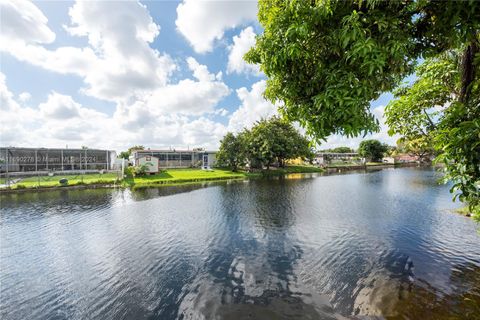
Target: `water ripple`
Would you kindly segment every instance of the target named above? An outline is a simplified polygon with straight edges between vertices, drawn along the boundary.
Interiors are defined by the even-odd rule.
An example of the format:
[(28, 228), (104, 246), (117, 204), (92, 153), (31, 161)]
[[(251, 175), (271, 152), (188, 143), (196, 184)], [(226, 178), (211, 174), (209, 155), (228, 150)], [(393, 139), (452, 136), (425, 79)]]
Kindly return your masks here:
[(2, 196), (0, 222), (0, 314), (3, 319), (278, 319), (345, 319), (385, 317), (404, 319), (475, 319), (480, 313), (480, 239), (473, 221), (450, 212), (456, 206), (451, 203), (448, 187), (435, 185), (436, 173), (426, 170), (402, 169), (334, 176), (247, 181), (212, 184), (208, 187), (194, 186), (145, 190), (135, 193), (125, 190), (88, 190)]

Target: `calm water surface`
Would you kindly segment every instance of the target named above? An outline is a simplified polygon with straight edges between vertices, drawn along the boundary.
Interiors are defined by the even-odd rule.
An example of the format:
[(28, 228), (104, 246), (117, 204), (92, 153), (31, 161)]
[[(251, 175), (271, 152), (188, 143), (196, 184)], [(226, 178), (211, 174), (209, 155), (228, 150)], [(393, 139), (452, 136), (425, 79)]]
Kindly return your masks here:
[(295, 175), (279, 179), (223, 183), (207, 187), (197, 186), (153, 189), (133, 193), (127, 190), (103, 190), (67, 191), (1, 196), (0, 313), (2, 319), (348, 319), (378, 317), (401, 319), (480, 319), (480, 238), (477, 225), (469, 219), (451, 212), (458, 204), (452, 203), (448, 188), (437, 184), (438, 175), (432, 170), (406, 169), (316, 177)]

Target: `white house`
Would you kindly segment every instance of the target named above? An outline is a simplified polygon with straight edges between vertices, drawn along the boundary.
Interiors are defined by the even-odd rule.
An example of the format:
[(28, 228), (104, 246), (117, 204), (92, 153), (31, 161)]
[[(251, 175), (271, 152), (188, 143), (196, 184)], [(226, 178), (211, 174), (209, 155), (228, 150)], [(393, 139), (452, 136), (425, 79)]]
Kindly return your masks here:
[(146, 150), (134, 150), (130, 156), (130, 163), (137, 165), (139, 164), (138, 160), (141, 158), (150, 156), (158, 159), (158, 164), (159, 168), (201, 168), (214, 167), (216, 160), (216, 151), (208, 151), (195, 149), (193, 150), (152, 150), (148, 149)]
[(147, 169), (146, 172), (150, 174), (158, 173), (159, 171), (159, 159), (156, 157), (149, 155), (144, 155), (136, 159), (136, 161), (135, 165), (140, 166), (141, 166), (145, 165)]

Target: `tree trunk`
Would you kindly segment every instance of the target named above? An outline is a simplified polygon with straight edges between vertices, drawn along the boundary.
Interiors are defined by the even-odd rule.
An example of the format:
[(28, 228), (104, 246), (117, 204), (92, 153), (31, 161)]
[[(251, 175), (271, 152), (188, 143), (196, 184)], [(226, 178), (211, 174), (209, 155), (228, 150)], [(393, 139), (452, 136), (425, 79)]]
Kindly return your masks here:
[(474, 60), (475, 56), (479, 51), (479, 45), (477, 39), (474, 39), (467, 47), (464, 52), (461, 63), (461, 87), (459, 101), (463, 103), (468, 103), (470, 97), (471, 89), (471, 85), (475, 78), (475, 69)]

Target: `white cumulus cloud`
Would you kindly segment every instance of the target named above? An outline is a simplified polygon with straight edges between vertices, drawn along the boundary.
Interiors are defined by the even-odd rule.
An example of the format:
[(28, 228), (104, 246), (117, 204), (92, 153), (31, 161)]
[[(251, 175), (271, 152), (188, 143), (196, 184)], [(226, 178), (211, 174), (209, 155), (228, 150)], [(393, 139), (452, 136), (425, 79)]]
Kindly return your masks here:
[(0, 40), (2, 43), (2, 47), (17, 41), (23, 41), (29, 43), (36, 43), (40, 44), (45, 43), (52, 43), (55, 39), (55, 33), (47, 26), (48, 20), (42, 12), (32, 3), (28, 1), (16, 0), (0, 0), (1, 22)]
[(228, 48), (229, 52), (228, 58), (227, 73), (251, 73), (256, 75), (260, 75), (260, 70), (258, 65), (253, 65), (246, 62), (243, 58), (246, 53), (254, 46), (255, 42), (255, 34), (252, 27), (250, 26), (241, 31), (239, 35), (233, 37), (233, 44)]
[[(25, 107), (25, 102), (31, 98), (29, 93), (21, 93), (16, 99), (6, 84), (5, 76), (0, 73), (0, 95), (1, 101), (0, 138), (3, 145), (57, 147), (67, 145), (71, 147), (85, 146), (121, 150), (138, 143), (157, 148), (172, 146), (176, 147), (199, 146), (215, 149), (226, 128), (223, 124), (207, 119), (206, 115), (227, 115), (227, 110), (215, 108), (221, 100), (230, 94), (231, 90), (223, 81), (221, 72), (215, 74), (191, 57), (185, 59), (192, 76), (173, 83), (170, 78), (177, 66), (169, 56), (149, 47), (160, 32), (160, 26), (154, 23), (146, 7), (137, 1), (109, 2), (76, 2), (69, 11), (71, 23), (64, 27), (70, 35), (76, 37), (84, 37), (89, 41), (86, 46), (80, 47), (56, 45), (55, 49), (47, 48), (44, 44), (55, 44), (55, 34), (48, 28), (48, 20), (33, 2), (1, 2), (2, 16), (2, 41), (0, 49), (21, 61), (62, 74), (73, 74), (81, 77), (85, 85), (80, 91), (95, 98), (115, 102), (116, 108), (112, 116), (83, 105), (67, 94), (52, 91), (46, 100), (34, 107)], [(3, 12), (9, 12), (9, 19), (3, 19)]]
[(51, 119), (61, 120), (72, 119), (70, 118), (80, 117), (80, 112), (81, 106), (77, 103), (69, 96), (60, 94), (55, 91), (48, 96), (48, 100), (45, 102), (40, 104), (39, 108), (42, 115)]
[[(43, 43), (51, 43), (56, 35), (47, 27), (47, 19), (34, 3), (26, 1), (19, 5), (13, 6), (6, 2), (1, 2), (2, 18), (2, 42), (0, 46), (1, 51), (7, 52), (18, 59), (49, 70), (65, 74), (74, 74), (82, 77), (85, 85), (83, 92), (96, 98), (113, 101), (131, 98), (158, 87), (166, 85), (172, 72), (177, 68), (169, 55), (160, 53), (149, 45), (159, 33), (160, 27), (154, 23), (146, 7), (137, 1), (129, 1), (113, 2), (109, 1), (89, 2), (78, 1), (69, 10), (72, 25), (64, 27), (71, 35), (88, 38), (89, 47), (59, 47), (55, 49), (48, 49), (42, 46)], [(10, 18), (3, 20), (4, 10), (8, 10)], [(29, 15), (22, 12), (27, 7)], [(20, 31), (15, 31), (20, 25)]]
[(215, 107), (222, 99), (230, 94), (230, 89), (225, 83), (221, 81), (221, 75), (215, 75), (209, 72), (208, 68), (204, 65), (199, 64), (194, 58), (190, 57), (187, 60), (188, 66), (195, 79), (184, 79), (175, 84), (168, 85), (164, 87), (161, 87), (154, 91), (146, 100), (151, 109), (154, 114), (177, 113), (191, 115), (201, 115), (205, 113), (213, 113)]
[(255, 21), (257, 13), (257, 1), (215, 1), (193, 0), (184, 0), (177, 8), (177, 18), (175, 22), (178, 30), (189, 42), (197, 53), (205, 53), (213, 50), (214, 41), (222, 39), (226, 30), (240, 26), (250, 21)]
[(19, 101), (22, 101), (20, 102), (25, 103), (31, 99), (31, 94), (28, 92), (24, 92), (20, 93), (18, 97)]
[(266, 85), (266, 80), (260, 80), (252, 85), (251, 91), (244, 87), (241, 88), (236, 91), (241, 104), (237, 110), (231, 115), (228, 126), (229, 131), (239, 132), (244, 128), (251, 128), (255, 122), (263, 118), (267, 118), (278, 114), (277, 107), (268, 101), (264, 99), (263, 95)]
[(118, 151), (127, 149), (129, 146), (141, 144), (153, 148), (184, 148), (197, 146), (212, 149), (218, 148), (218, 143), (226, 131), (226, 127), (222, 124), (203, 117), (193, 118), (173, 113), (158, 114), (145, 103), (138, 101), (130, 105), (120, 103), (112, 116), (83, 105), (70, 96), (55, 92), (51, 92), (45, 101), (41, 103), (35, 108), (27, 107), (16, 101), (13, 94), (7, 87), (5, 76), (0, 72), (0, 145), (14, 146), (43, 147), (62, 147), (67, 145), (71, 148), (85, 146), (92, 148), (104, 148), (113, 149)]

